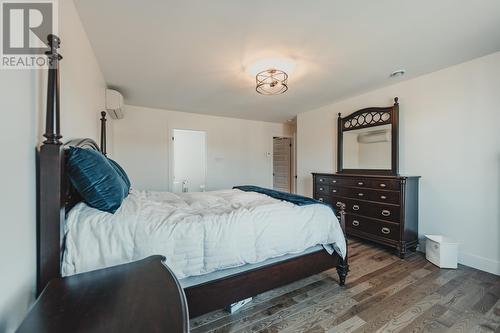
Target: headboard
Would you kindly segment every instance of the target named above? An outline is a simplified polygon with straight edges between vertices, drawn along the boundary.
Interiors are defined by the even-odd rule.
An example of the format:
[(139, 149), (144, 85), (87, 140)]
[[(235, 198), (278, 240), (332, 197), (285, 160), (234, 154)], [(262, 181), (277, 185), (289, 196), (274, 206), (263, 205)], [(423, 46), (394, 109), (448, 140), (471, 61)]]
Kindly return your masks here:
[(45, 132), (43, 135), (45, 139), (39, 148), (37, 154), (37, 275), (36, 290), (38, 295), (50, 280), (61, 276), (62, 228), (66, 214), (74, 205), (81, 201), (80, 197), (71, 185), (65, 173), (65, 168), (67, 147), (72, 146), (100, 151), (106, 154), (106, 113), (101, 111), (101, 149), (94, 140), (88, 138), (71, 140), (64, 144), (61, 140), (62, 136), (60, 132), (60, 92), (59, 63), (62, 57), (57, 51), (61, 42), (58, 36), (49, 35), (47, 40), (51, 50), (46, 52), (49, 61), (48, 76)]

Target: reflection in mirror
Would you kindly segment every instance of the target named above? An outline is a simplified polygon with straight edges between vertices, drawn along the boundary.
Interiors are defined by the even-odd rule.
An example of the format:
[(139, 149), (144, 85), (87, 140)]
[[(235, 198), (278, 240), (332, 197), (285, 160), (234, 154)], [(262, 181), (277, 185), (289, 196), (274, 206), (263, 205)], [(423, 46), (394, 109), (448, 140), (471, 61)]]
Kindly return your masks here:
[(343, 132), (343, 167), (346, 169), (391, 169), (391, 124), (366, 128)]

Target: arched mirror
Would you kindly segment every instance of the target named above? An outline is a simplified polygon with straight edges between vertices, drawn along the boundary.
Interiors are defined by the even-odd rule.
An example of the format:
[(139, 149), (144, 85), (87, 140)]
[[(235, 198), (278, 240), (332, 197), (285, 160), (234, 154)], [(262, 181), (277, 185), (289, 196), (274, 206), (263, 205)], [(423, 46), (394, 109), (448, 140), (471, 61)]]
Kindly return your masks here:
[(338, 115), (338, 136), (337, 169), (337, 173), (366, 174), (393, 175), (398, 175), (398, 115), (399, 111), (398, 96), (394, 100), (394, 105), (387, 107), (372, 107), (359, 110), (345, 117)]

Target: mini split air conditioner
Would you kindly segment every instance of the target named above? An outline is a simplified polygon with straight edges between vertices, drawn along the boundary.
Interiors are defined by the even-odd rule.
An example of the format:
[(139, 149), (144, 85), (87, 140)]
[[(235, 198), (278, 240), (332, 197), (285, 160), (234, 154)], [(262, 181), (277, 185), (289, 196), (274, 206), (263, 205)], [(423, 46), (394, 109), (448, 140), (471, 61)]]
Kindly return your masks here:
[(122, 119), (124, 118), (123, 107), (123, 95), (119, 92), (115, 90), (110, 89), (106, 89), (106, 108), (107, 112), (112, 119)]
[(359, 134), (357, 138), (358, 143), (362, 143), (366, 144), (373, 143), (386, 142), (390, 142), (391, 140), (391, 134), (389, 130), (385, 129), (383, 130), (376, 130), (363, 133)]

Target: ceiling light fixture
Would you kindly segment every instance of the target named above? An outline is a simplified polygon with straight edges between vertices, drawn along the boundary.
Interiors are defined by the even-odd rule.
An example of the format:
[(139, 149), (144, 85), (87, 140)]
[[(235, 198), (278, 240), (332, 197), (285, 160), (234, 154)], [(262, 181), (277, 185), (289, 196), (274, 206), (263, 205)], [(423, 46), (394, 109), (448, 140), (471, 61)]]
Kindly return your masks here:
[(288, 75), (284, 71), (272, 68), (257, 73), (256, 78), (256, 91), (261, 94), (266, 95), (278, 95), (283, 93), (288, 90)]
[(390, 74), (390, 78), (395, 78), (400, 77), (404, 75), (405, 75), (406, 71), (404, 69), (400, 69), (400, 70), (395, 71)]

